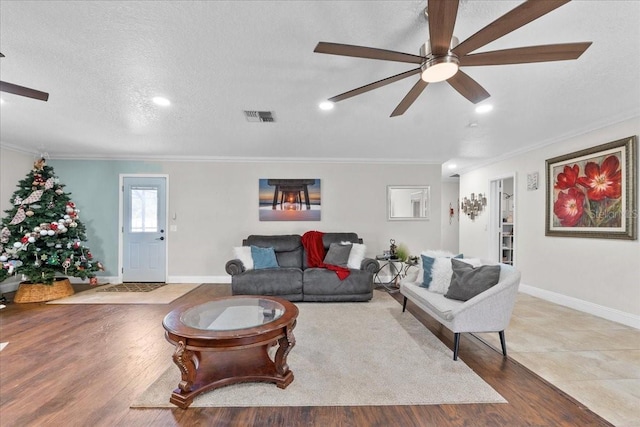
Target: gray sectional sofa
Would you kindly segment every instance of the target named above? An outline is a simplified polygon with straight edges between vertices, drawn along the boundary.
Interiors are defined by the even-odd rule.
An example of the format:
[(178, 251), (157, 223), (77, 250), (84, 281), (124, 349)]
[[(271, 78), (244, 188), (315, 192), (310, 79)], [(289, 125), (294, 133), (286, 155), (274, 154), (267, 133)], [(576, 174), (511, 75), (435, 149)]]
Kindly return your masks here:
[[(369, 301), (373, 295), (373, 275), (380, 268), (377, 260), (368, 258), (364, 258), (359, 269), (350, 269), (350, 274), (346, 279), (340, 280), (335, 271), (322, 268), (308, 268), (307, 256), (302, 243), (302, 235), (252, 235), (242, 241), (243, 246), (273, 247), (279, 268), (246, 270), (240, 259), (229, 260), (226, 264), (226, 272), (232, 276), (232, 291), (234, 295), (268, 295), (280, 297), (292, 301), (310, 301), (323, 302), (346, 301)], [(326, 233), (322, 236), (325, 252), (329, 249), (331, 243), (349, 242), (362, 244), (362, 239), (355, 233)]]

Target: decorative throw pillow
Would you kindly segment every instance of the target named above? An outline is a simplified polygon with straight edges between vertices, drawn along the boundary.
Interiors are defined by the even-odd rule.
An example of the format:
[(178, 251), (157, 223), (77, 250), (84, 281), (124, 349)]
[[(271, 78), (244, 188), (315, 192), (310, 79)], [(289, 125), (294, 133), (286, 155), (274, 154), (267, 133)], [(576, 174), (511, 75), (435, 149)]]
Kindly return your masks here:
[(252, 270), (254, 267), (252, 255), (250, 246), (242, 246), (240, 247), (234, 247), (233, 250), (235, 259), (239, 259), (243, 264), (245, 270)]
[(278, 263), (276, 258), (274, 249), (272, 247), (266, 248), (258, 247), (251, 245), (251, 251), (254, 267), (256, 269), (262, 269), (275, 268), (279, 267)]
[(347, 264), (347, 267), (351, 269), (360, 269), (362, 262), (365, 258), (366, 246), (363, 244), (353, 243), (349, 256)]
[(351, 250), (352, 250), (352, 244), (350, 243), (345, 244), (341, 243), (331, 243), (328, 251), (324, 259), (324, 263), (330, 265), (334, 265), (343, 267), (347, 266)]
[(436, 259), (432, 257), (421, 254), (423, 275), (421, 286), (429, 288), (432, 280), (432, 269)]
[(463, 259), (461, 253), (460, 255), (452, 258), (437, 258), (432, 271), (433, 280), (428, 290), (434, 292), (444, 294), (448, 291), (453, 273), (452, 268), (452, 259), (457, 259), (462, 262), (476, 266), (482, 265), (479, 259)]
[(475, 267), (464, 262), (453, 259), (451, 261), (453, 273), (450, 285), (448, 290), (444, 297), (462, 301), (466, 301), (487, 290), (498, 283), (500, 272), (500, 265), (487, 265), (473, 268)]
[[(445, 251), (430, 251), (421, 253), (423, 276), (423, 280), (421, 286), (428, 288), (435, 292), (444, 293), (444, 289), (440, 292), (440, 286), (438, 286), (438, 290), (432, 290), (434, 279), (434, 269), (437, 259), (441, 261), (437, 264), (445, 264), (439, 268), (442, 269), (448, 266), (448, 260), (453, 257), (458, 258), (463, 258), (462, 254), (455, 255)], [(450, 276), (448, 277), (443, 277), (442, 280), (438, 280), (438, 284), (442, 284), (445, 281), (450, 281)], [(438, 277), (440, 277), (439, 273)]]

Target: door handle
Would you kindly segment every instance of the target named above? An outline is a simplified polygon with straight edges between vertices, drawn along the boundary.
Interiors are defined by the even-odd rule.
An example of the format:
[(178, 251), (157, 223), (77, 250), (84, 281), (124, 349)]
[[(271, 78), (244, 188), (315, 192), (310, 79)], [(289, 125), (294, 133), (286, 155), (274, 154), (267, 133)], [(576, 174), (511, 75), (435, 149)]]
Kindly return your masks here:
[(156, 238), (156, 240), (164, 240), (164, 237), (158, 237), (160, 238)]

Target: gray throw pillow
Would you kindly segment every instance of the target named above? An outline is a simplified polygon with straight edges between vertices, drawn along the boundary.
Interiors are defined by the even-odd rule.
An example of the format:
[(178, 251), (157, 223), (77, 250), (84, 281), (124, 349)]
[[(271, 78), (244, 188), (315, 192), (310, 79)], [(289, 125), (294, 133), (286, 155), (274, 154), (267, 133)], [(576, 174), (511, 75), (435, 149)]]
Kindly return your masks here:
[(500, 272), (500, 265), (474, 267), (464, 262), (455, 259), (451, 259), (453, 273), (450, 285), (448, 290), (444, 297), (462, 301), (466, 301), (487, 290), (498, 283)]
[(352, 244), (347, 244), (331, 243), (328, 251), (324, 259), (324, 264), (346, 267), (348, 262), (350, 252), (352, 248)]

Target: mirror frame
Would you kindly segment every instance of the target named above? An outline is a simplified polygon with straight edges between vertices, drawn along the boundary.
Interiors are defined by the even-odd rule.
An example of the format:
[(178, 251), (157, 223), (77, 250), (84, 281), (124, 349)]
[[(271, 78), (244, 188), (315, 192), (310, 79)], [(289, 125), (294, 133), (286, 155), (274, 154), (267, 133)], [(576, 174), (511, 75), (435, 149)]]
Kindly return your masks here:
[[(426, 185), (387, 185), (387, 216), (389, 221), (428, 221), (430, 218), (430, 207), (431, 203), (430, 190), (430, 186)], [(419, 217), (407, 216), (398, 216), (393, 213), (392, 194), (393, 190), (422, 190), (423, 196), (421, 200), (422, 204), (422, 212), (424, 215)]]

